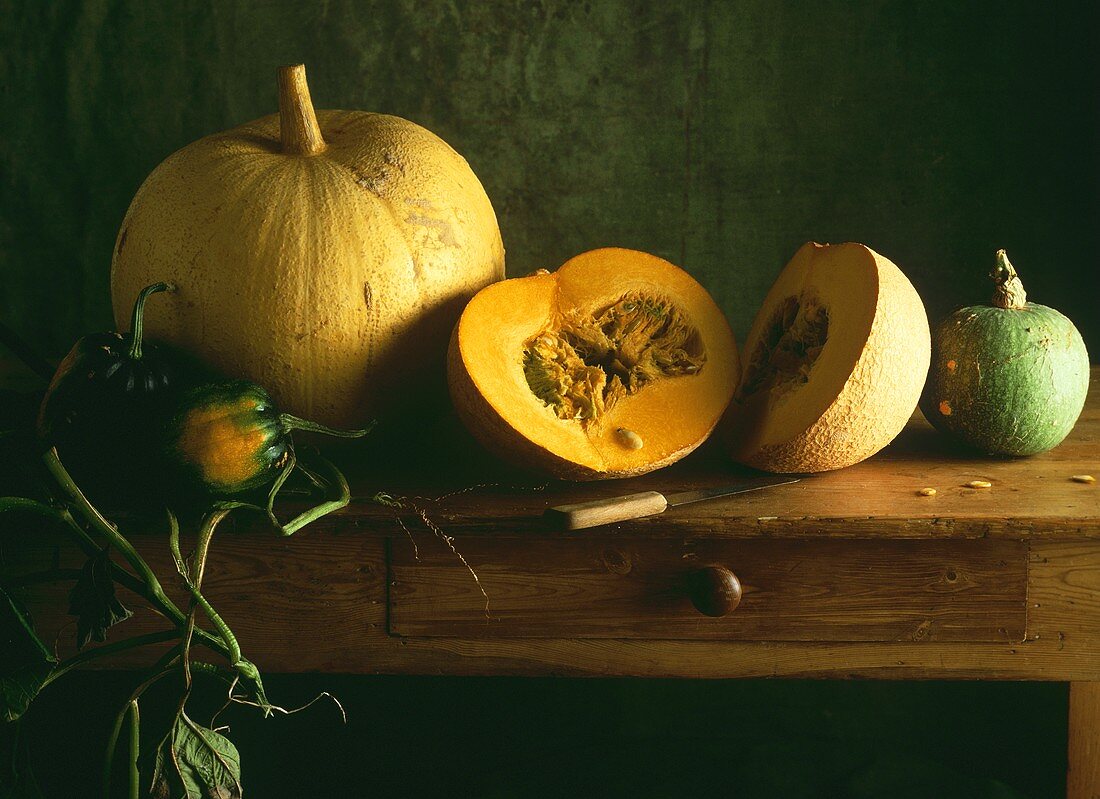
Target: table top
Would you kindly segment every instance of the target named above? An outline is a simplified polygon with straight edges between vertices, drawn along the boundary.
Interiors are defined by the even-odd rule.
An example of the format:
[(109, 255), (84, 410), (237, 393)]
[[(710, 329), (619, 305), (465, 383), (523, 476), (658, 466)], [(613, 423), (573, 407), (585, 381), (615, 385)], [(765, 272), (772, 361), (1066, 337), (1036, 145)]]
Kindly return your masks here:
[[(566, 534), (750, 537), (755, 536), (929, 537), (1100, 538), (1100, 485), (1072, 481), (1072, 475), (1091, 474), (1100, 478), (1100, 366), (1093, 367), (1088, 398), (1078, 424), (1063, 443), (1051, 451), (1026, 458), (997, 458), (957, 448), (931, 428), (917, 410), (902, 434), (876, 456), (846, 469), (811, 476), (797, 483), (668, 509), (659, 515)], [(450, 411), (420, 425), (419, 433), (397, 426), (381, 426), (369, 441), (353, 442), (331, 454), (348, 476), (354, 499), (349, 506), (310, 527), (355, 528), (367, 534), (403, 535), (408, 528), (436, 525), (448, 534), (563, 535), (542, 518), (546, 507), (653, 490), (666, 494), (731, 484), (761, 474), (731, 462), (716, 437), (676, 465), (637, 478), (581, 483), (552, 480), (502, 464), (479, 449)], [(3, 387), (26, 389), (35, 385), (20, 369), (3, 369)], [(400, 499), (404, 508), (384, 507), (371, 499), (379, 491)], [(966, 488), (973, 479), (991, 482), (991, 488)], [(921, 488), (936, 488), (935, 496), (920, 496)]]
[[(1100, 485), (1072, 481), (1072, 475), (1100, 473), (1100, 366), (1093, 369), (1087, 404), (1072, 434), (1055, 450), (1025, 458), (1000, 458), (962, 450), (934, 431), (918, 411), (897, 439), (877, 455), (855, 466), (806, 478), (799, 483), (672, 508), (660, 515), (597, 528), (601, 533), (685, 536), (784, 536), (1011, 537), (1100, 537)], [(729, 484), (759, 474), (730, 462), (714, 440), (676, 465), (638, 478), (588, 483), (548, 481), (499, 467), (473, 450), (473, 445), (443, 448), (438, 458), (416, 461), (410, 475), (396, 470), (390, 480), (348, 464), (355, 500), (336, 520), (366, 529), (402, 533), (401, 525), (422, 524), (420, 510), (449, 533), (556, 534), (541, 517), (547, 506), (652, 490), (668, 493)], [(406, 500), (407, 509), (400, 513), (368, 501), (379, 489)], [(991, 482), (991, 488), (966, 488), (973, 479)], [(920, 496), (921, 488), (936, 488), (935, 496)], [(594, 534), (595, 530), (567, 534)]]

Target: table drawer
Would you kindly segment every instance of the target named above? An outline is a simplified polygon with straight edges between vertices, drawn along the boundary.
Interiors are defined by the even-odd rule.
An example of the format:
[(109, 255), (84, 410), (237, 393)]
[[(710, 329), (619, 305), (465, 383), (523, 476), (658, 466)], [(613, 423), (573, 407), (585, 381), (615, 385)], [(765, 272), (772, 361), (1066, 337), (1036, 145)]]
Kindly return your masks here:
[[(775, 641), (937, 641), (998, 642), (1023, 640), (1026, 626), (1027, 546), (1024, 542), (996, 540), (732, 539), (622, 541), (587, 536), (572, 538), (471, 537), (455, 542), (480, 582), (453, 553), (436, 543), (415, 553), (409, 542), (394, 538), (390, 548), (389, 631), (398, 636), (497, 638), (713, 639)], [(699, 577), (716, 576), (715, 566), (730, 570), (740, 582), (741, 602), (727, 615), (712, 618), (695, 609), (715, 600)]]

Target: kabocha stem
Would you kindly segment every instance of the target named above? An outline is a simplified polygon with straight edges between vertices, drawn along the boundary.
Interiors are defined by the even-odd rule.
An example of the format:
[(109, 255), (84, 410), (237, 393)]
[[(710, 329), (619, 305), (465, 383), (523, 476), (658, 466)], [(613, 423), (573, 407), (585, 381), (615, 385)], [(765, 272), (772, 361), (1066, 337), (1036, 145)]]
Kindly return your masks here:
[(1004, 249), (999, 249), (996, 254), (996, 264), (991, 274), (996, 284), (992, 304), (997, 308), (1018, 310), (1026, 307), (1027, 295), (1021, 282)]
[(327, 146), (322, 136), (311, 99), (306, 79), (305, 66), (301, 64), (278, 67), (277, 73), (279, 92), (280, 134), (282, 149), (285, 154), (310, 156), (323, 152)]
[(165, 282), (161, 282), (145, 287), (139, 294), (132, 312), (130, 333), (131, 343), (128, 355), (131, 360), (139, 360), (142, 356), (144, 309), (148, 297), (155, 293), (166, 291), (175, 291), (175, 285)]
[(299, 430), (344, 438), (358, 438), (367, 435), (374, 426), (375, 422), (370, 422), (366, 428), (354, 430), (339, 430), (286, 413), (281, 413), (279, 419), (285, 430)]

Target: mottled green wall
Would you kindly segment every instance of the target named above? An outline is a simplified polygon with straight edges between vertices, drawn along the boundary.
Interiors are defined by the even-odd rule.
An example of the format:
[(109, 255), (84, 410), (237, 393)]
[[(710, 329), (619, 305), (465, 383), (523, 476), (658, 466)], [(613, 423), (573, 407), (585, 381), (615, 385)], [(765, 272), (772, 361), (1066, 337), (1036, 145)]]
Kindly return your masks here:
[(984, 274), (996, 246), (1007, 246), (1035, 299), (1060, 308), (1078, 321), (1095, 353), (1100, 351), (1095, 254), (1100, 244), (1096, 43), (1100, 29), (1092, 4), (849, 2), (751, 0), (673, 3), (636, 0), (432, 2), (401, 0), (302, 2), (161, 2), (0, 0), (0, 315), (56, 355), (82, 330), (109, 325), (107, 282), (110, 247), (129, 200), (145, 175), (167, 154), (195, 138), (275, 110), (274, 66), (306, 61), (318, 105), (379, 110), (410, 118), (438, 132), (470, 160), (498, 210), (512, 275), (553, 265), (588, 247), (615, 244), (651, 250), (687, 267), (713, 291), (742, 335), (775, 273), (804, 240), (864, 240), (907, 269), (934, 313), (985, 297)]

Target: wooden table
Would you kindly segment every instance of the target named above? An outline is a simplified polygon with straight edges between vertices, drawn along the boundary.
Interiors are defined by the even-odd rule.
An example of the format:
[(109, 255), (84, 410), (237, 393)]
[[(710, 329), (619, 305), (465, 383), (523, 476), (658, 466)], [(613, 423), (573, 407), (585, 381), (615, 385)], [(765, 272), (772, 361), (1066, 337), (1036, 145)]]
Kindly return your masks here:
[[(548, 505), (650, 489), (667, 492), (725, 484), (746, 475), (712, 448), (657, 474), (621, 482), (546, 485), (492, 466), (472, 449), (446, 449), (414, 478), (354, 477), (353, 484), (364, 497), (382, 488), (404, 498), (404, 510), (362, 500), (287, 540), (250, 525), (219, 534), (207, 569), (206, 594), (237, 631), (246, 655), (266, 671), (480, 675), (513, 674), (673, 676), (687, 678), (780, 677), (1070, 680), (1069, 797), (1100, 797), (1100, 487), (1071, 481), (1072, 474), (1100, 474), (1100, 394), (1096, 370), (1087, 408), (1071, 437), (1053, 452), (1017, 461), (986, 458), (951, 451), (918, 415), (890, 448), (861, 465), (768, 490), (670, 510), (660, 516), (579, 532), (549, 530), (540, 516)], [(709, 598), (691, 594), (697, 576), (715, 567), (726, 567), (740, 579), (744, 598), (731, 614), (713, 619), (694, 609)], [(25, 597), (43, 630), (65, 623), (63, 590), (36, 586)], [(48, 559), (54, 543), (43, 537), (31, 545), (5, 543), (5, 571)], [(162, 531), (138, 536), (139, 546), (162, 575), (172, 575)], [(164, 627), (149, 610), (127, 623), (132, 634)], [(110, 666), (149, 665), (148, 650), (101, 661)], [(63, 558), (78, 566), (79, 556), (66, 544)], [(966, 488), (975, 479), (991, 481), (991, 489)], [(935, 497), (917, 495), (924, 486), (938, 489)]]

